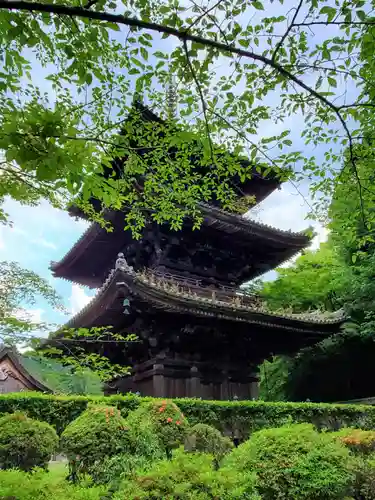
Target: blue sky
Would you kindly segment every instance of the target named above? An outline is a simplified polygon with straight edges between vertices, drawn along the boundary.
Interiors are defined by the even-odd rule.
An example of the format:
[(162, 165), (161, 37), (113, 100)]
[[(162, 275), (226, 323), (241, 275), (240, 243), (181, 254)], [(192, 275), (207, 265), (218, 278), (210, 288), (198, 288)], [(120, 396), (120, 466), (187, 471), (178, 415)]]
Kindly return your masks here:
[[(50, 260), (60, 260), (63, 256), (80, 236), (87, 226), (86, 222), (73, 220), (67, 213), (54, 209), (45, 202), (36, 207), (22, 206), (11, 200), (6, 200), (5, 208), (13, 222), (13, 228), (0, 226), (0, 259), (18, 261), (21, 266), (33, 270), (50, 281), (63, 298), (70, 315), (78, 312), (87, 302), (94, 293), (64, 280), (53, 278), (49, 270)], [(310, 210), (304, 199), (291, 184), (285, 184), (281, 190), (275, 192), (256, 209), (251, 217), (281, 229), (301, 230), (312, 224), (304, 219)], [(322, 146), (315, 148), (306, 148), (299, 136), (304, 125), (303, 116), (297, 115), (283, 124), (265, 123), (263, 128), (259, 130), (258, 137), (279, 133), (285, 128), (290, 128), (293, 147), (314, 155), (322, 160), (326, 148)], [(35, 319), (60, 324), (66, 321), (67, 317), (53, 310), (41, 300), (29, 311)], [(36, 67), (33, 73), (33, 83), (47, 91), (53, 103), (55, 97), (50, 84), (44, 78), (45, 73)], [(327, 232), (320, 224), (314, 223), (313, 225), (318, 235), (312, 244), (315, 248), (326, 238)], [(153, 48), (167, 50), (173, 45), (170, 40), (160, 40), (159, 36), (153, 35), (155, 42)], [(232, 71), (226, 58), (220, 58), (221, 65), (219, 74), (227, 74)], [(281, 7), (277, 4), (272, 4), (272, 12), (275, 16), (280, 14), (282, 9), (290, 10), (290, 5), (287, 1), (288, 6)], [(318, 43), (325, 37), (324, 28), (315, 31), (314, 43)], [(299, 186), (304, 195), (308, 199), (308, 185)], [(121, 32), (114, 35), (122, 40), (127, 30), (123, 27)], [(349, 95), (354, 95), (355, 90), (349, 88)], [(267, 99), (274, 101), (278, 96), (271, 96)], [(339, 85), (338, 94), (342, 90)]]

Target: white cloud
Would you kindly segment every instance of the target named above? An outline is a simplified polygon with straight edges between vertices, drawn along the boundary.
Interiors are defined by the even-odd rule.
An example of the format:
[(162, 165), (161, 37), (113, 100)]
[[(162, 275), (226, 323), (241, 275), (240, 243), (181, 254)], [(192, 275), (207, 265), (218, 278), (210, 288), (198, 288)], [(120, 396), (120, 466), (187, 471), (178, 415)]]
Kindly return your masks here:
[(73, 283), (71, 292), (70, 301), (71, 311), (72, 315), (76, 314), (84, 308), (90, 301), (93, 298), (86, 294), (85, 290), (80, 286)]
[(314, 228), (316, 235), (313, 240), (311, 245), (310, 246), (311, 249), (314, 250), (318, 249), (321, 243), (323, 243), (327, 241), (329, 233), (328, 229), (319, 224), (314, 224)]
[[(311, 226), (316, 234), (311, 243), (309, 248), (313, 250), (318, 249), (321, 243), (327, 240), (329, 232), (320, 222), (306, 220), (310, 210), (310, 200), (308, 194), (304, 195), (299, 194), (292, 186), (286, 184), (272, 194), (247, 214), (247, 217), (279, 229), (288, 230), (295, 232), (301, 231)], [(275, 279), (277, 275), (275, 271), (269, 271), (260, 278), (265, 281), (269, 281)], [(300, 252), (279, 267), (291, 267), (300, 254)]]
[(4, 232), (2, 227), (0, 227), (0, 249), (4, 249), (5, 248), (4, 237)]
[(33, 239), (32, 238), (31, 243), (47, 248), (56, 249), (57, 249), (57, 247), (54, 243), (49, 241), (42, 237), (37, 238)]
[(310, 200), (308, 194), (302, 195), (289, 185), (285, 185), (273, 193), (256, 207), (254, 212), (252, 209), (247, 216), (251, 218), (279, 229), (296, 232), (304, 230), (311, 226), (316, 234), (310, 246), (311, 249), (317, 249), (321, 243), (327, 240), (328, 235), (328, 231), (320, 222), (306, 220), (310, 211)]
[(42, 321), (42, 316), (45, 312), (44, 309), (39, 308), (35, 309), (30, 309), (20, 308), (15, 311), (14, 310), (14, 315), (17, 319), (25, 321), (28, 321), (32, 323), (41, 323)]

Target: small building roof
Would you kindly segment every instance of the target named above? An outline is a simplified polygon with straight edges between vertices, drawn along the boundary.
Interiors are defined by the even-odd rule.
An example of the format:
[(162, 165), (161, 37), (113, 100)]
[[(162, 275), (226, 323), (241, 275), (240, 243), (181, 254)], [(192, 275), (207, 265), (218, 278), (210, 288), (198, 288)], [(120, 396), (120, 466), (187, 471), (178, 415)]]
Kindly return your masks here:
[(9, 369), (12, 375), (17, 377), (20, 376), (21, 381), (27, 389), (40, 391), (45, 392), (52, 392), (50, 389), (34, 377), (25, 367), (22, 362), (21, 358), (13, 348), (5, 346), (0, 347), (0, 367), (7, 362), (7, 369)]

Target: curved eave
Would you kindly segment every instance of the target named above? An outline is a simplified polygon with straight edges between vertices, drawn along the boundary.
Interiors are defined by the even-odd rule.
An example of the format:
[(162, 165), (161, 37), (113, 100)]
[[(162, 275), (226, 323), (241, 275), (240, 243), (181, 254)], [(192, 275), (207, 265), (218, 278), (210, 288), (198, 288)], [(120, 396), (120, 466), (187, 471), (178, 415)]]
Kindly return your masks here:
[(73, 264), (77, 259), (89, 246), (95, 239), (102, 229), (97, 223), (92, 223), (62, 258), (60, 261), (52, 261), (50, 264), (50, 268), (55, 276), (59, 276), (60, 270), (64, 268)]
[[(90, 258), (89, 251), (90, 247), (95, 244), (98, 240), (105, 241), (112, 234), (95, 222), (90, 224), (90, 225), (62, 258), (58, 261), (52, 261), (50, 264), (50, 269), (55, 277), (59, 277), (74, 282), (94, 288), (97, 286), (90, 276), (80, 276), (75, 269), (75, 264), (79, 264), (79, 260), (86, 254), (86, 258)], [(113, 224), (119, 212), (108, 212), (106, 215), (106, 219)], [(78, 265), (79, 269), (82, 266)], [(115, 258), (116, 254), (113, 257)]]
[(92, 300), (75, 316), (64, 326), (71, 328), (80, 327), (88, 327), (97, 324), (106, 325), (106, 319), (108, 312), (116, 310), (118, 318), (122, 318), (122, 299), (119, 300), (119, 287), (125, 287), (132, 296), (137, 297), (146, 305), (172, 312), (190, 314), (194, 316), (213, 317), (232, 321), (265, 326), (276, 329), (293, 331), (324, 338), (338, 331), (345, 319), (344, 315), (337, 315), (331, 318), (313, 318), (309, 315), (285, 314), (278, 314), (270, 312), (262, 308), (236, 305), (212, 300), (206, 297), (193, 296), (183, 293), (179, 294), (173, 293), (166, 288), (162, 289), (149, 283), (140, 275), (132, 276), (118, 269), (113, 271), (102, 288)]
[(297, 252), (310, 244), (311, 238), (303, 231), (299, 232), (287, 231), (275, 228), (275, 227), (252, 220), (243, 216), (231, 213), (205, 204), (201, 204), (201, 208), (204, 216), (204, 224), (234, 235), (240, 233), (249, 237), (254, 236), (272, 241), (278, 244), (290, 247), (295, 247)]
[[(278, 247), (280, 251), (280, 257), (270, 264), (272, 268), (289, 259), (311, 243), (311, 238), (302, 232), (284, 231), (220, 209), (204, 204), (200, 204), (204, 219), (203, 226), (212, 227), (218, 231), (231, 235), (234, 239), (238, 238), (241, 245), (252, 244), (254, 238), (268, 242), (272, 246)], [(85, 259), (93, 258), (89, 252), (90, 247), (100, 240), (100, 242), (109, 241), (115, 237), (115, 233), (110, 233), (96, 223), (92, 223), (60, 261), (51, 263), (50, 267), (55, 277), (62, 277), (81, 284), (94, 287), (99, 285), (92, 276), (80, 276), (75, 268), (75, 263), (80, 270), (79, 260), (85, 255)], [(121, 212), (112, 212), (106, 215), (109, 221), (116, 225), (116, 217), (122, 217)], [(127, 232), (122, 240), (117, 242), (120, 250), (126, 241), (131, 239), (131, 234)], [(253, 274), (249, 277), (244, 275), (243, 282), (263, 273), (261, 269), (258, 273)], [(116, 252), (109, 257), (114, 260)], [(102, 255), (101, 259), (106, 259), (106, 255)], [(107, 265), (111, 264), (108, 259)]]
[(134, 293), (140, 296), (148, 303), (156, 304), (161, 308), (168, 310), (190, 313), (194, 315), (213, 317), (225, 319), (237, 322), (243, 322), (251, 324), (266, 326), (278, 329), (297, 331), (308, 334), (327, 336), (332, 334), (343, 322), (343, 317), (328, 319), (311, 318), (306, 315), (286, 314), (282, 315), (272, 313), (262, 308), (235, 305), (210, 299), (206, 297), (192, 296), (188, 294), (183, 294), (177, 295), (171, 292), (155, 287), (136, 279), (132, 285), (128, 283), (128, 288)]

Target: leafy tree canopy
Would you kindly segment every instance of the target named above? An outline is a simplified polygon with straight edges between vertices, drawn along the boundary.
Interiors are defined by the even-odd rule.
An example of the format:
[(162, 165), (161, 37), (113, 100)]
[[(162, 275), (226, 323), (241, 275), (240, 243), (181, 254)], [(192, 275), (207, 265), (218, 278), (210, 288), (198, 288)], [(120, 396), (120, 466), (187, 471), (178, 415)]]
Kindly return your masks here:
[[(0, 198), (8, 195), (25, 203), (37, 203), (40, 198), (47, 198), (54, 206), (63, 207), (74, 200), (93, 219), (103, 220), (88, 202), (94, 196), (106, 208), (127, 208), (126, 225), (138, 234), (148, 217), (178, 229), (187, 214), (200, 223), (197, 202), (216, 198), (229, 210), (240, 193), (233, 176), (242, 181), (252, 177), (254, 166), (265, 175), (271, 169), (282, 178), (313, 179), (319, 205), (332, 191), (337, 163), (346, 147), (350, 174), (355, 180), (354, 189), (362, 199), (362, 180), (359, 176), (357, 146), (373, 120), (373, 100), (367, 88), (372, 82), (372, 67), (365, 55), (373, 55), (372, 6), (363, 0), (301, 0), (297, 2), (224, 0), (202, 4), (196, 2), (124, 0), (120, 4), (109, 0), (31, 2), (0, 0), (0, 36), (2, 69), (0, 75), (0, 148), (2, 152)], [(169, 94), (168, 123), (140, 125), (136, 115), (126, 122), (134, 94), (160, 108), (167, 109), (165, 90), (171, 83), (171, 74), (175, 79), (175, 91)], [(308, 144), (325, 146), (324, 162), (301, 152), (301, 140)], [(299, 141), (294, 143), (287, 125), (297, 118), (302, 122)], [(115, 157), (123, 159), (116, 175), (101, 176)], [(367, 229), (373, 222), (373, 214), (361, 200), (360, 208)], [(37, 82), (36, 74), (44, 75), (51, 86), (51, 92)], [(278, 124), (277, 133), (266, 134), (270, 124)], [(176, 99), (179, 111), (178, 119), (172, 110)], [(239, 162), (238, 157), (250, 158), (250, 165)], [(266, 133), (258, 137), (260, 128)]]
[(43, 383), (55, 393), (66, 394), (95, 394), (99, 395), (103, 393), (102, 383), (100, 377), (92, 371), (88, 370), (84, 370), (74, 373), (72, 367), (64, 366), (56, 360), (45, 358), (39, 355), (28, 355), (26, 354), (22, 356), (22, 363), (26, 368), (35, 378)]
[[(373, 392), (371, 381), (375, 375), (373, 368), (373, 360), (375, 353), (374, 333), (375, 325), (375, 287), (373, 278), (375, 273), (375, 249), (371, 234), (364, 226), (361, 211), (357, 209), (360, 202), (356, 192), (352, 189), (353, 179), (346, 165), (341, 177), (337, 182), (329, 212), (331, 219), (329, 241), (314, 252), (309, 251), (297, 259), (292, 267), (278, 270), (278, 278), (273, 282), (265, 283), (260, 293), (264, 296), (270, 306), (277, 308), (286, 308), (290, 305), (296, 313), (312, 309), (329, 310), (343, 307), (351, 319), (340, 333), (296, 354), (295, 358), (285, 358), (277, 357), (271, 361), (266, 361), (261, 368), (261, 395), (266, 399), (281, 399), (327, 401), (341, 401), (371, 396)], [(368, 206), (374, 206), (371, 184), (370, 164), (361, 163), (360, 172), (365, 180), (363, 194)]]
[(289, 267), (276, 269), (278, 274), (276, 280), (264, 283), (260, 294), (264, 296), (269, 307), (273, 309), (290, 309), (294, 312), (301, 312), (318, 309), (322, 311), (326, 310), (330, 311), (339, 309), (342, 304), (342, 295), (350, 277), (350, 270), (344, 266), (334, 246), (330, 243), (324, 243), (317, 251), (307, 251), (297, 258), (296, 262)]
[(11, 337), (16, 334), (22, 339), (22, 333), (28, 334), (33, 331), (46, 330), (48, 325), (38, 322), (32, 322), (23, 308), (35, 304), (38, 297), (47, 301), (51, 306), (62, 310), (61, 299), (47, 281), (31, 271), (21, 268), (17, 263), (2, 261), (0, 264), (0, 337)]

